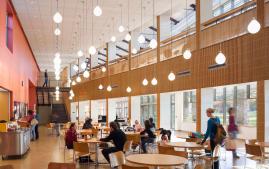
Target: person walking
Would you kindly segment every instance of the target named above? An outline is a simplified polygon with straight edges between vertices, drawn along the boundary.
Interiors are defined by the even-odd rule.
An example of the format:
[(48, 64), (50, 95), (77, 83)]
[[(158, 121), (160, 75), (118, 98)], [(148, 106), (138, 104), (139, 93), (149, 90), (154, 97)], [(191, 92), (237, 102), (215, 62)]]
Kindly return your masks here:
[(48, 77), (47, 68), (44, 73), (44, 82), (43, 87), (48, 87)]
[(233, 157), (234, 158), (239, 158), (239, 157), (236, 152), (235, 144), (234, 142), (237, 137), (238, 131), (238, 127), (235, 122), (235, 108), (232, 107), (228, 109), (229, 117), (228, 133), (231, 143), (232, 150), (231, 148), (230, 150), (232, 151)]
[[(209, 136), (210, 140), (211, 154), (212, 157), (213, 153), (213, 152), (216, 146), (216, 144), (214, 140), (215, 137), (217, 132), (217, 125), (220, 124), (220, 119), (218, 117), (214, 116), (214, 112), (215, 110), (211, 108), (208, 108), (206, 111), (207, 117), (209, 117), (207, 124), (207, 129), (203, 139), (201, 143), (202, 144), (204, 144)], [(219, 160), (218, 160), (214, 162), (212, 168), (217, 169), (219, 169)]]

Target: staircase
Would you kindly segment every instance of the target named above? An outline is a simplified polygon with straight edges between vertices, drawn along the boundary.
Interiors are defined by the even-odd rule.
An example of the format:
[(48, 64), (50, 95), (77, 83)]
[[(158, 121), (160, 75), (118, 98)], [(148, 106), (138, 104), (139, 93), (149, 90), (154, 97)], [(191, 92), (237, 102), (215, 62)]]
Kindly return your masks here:
[(66, 109), (64, 104), (52, 104), (52, 112), (51, 121), (54, 122), (61, 123), (65, 123), (69, 121), (67, 114)]

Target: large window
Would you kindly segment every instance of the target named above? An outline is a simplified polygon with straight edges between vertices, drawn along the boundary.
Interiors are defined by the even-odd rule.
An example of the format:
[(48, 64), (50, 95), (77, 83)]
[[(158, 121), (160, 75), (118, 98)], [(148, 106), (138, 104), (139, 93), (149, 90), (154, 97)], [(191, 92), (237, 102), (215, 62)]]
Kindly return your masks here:
[(247, 2), (251, 0), (213, 0), (213, 16), (217, 16), (227, 12), (242, 5)]
[(116, 104), (116, 115), (118, 118), (119, 119), (127, 120), (128, 116), (128, 100), (123, 100), (121, 101), (117, 101)]
[(141, 124), (144, 124), (144, 121), (150, 119), (148, 118), (153, 118), (155, 124), (157, 125), (157, 113), (156, 109), (157, 109), (156, 99), (156, 95), (145, 95), (140, 97), (141, 101), (141, 118), (140, 120)]
[(188, 122), (195, 123), (196, 121), (196, 92), (194, 91), (185, 91), (187, 92), (183, 92), (183, 120), (184, 122)]
[(228, 86), (218, 87), (214, 89), (214, 98), (213, 107), (216, 111), (215, 110), (215, 115), (218, 116), (223, 124), (228, 124), (228, 121), (229, 117), (228, 112), (227, 112), (230, 107), (232, 107), (236, 108), (236, 120), (237, 124), (241, 125), (250, 126), (256, 126), (256, 83), (251, 83), (247, 84), (244, 84)]

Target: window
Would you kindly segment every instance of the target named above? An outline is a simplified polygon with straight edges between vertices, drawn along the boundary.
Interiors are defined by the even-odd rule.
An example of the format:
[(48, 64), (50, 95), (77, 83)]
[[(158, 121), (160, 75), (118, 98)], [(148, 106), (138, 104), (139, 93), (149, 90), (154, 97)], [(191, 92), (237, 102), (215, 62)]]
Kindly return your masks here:
[(244, 4), (245, 3), (246, 3), (251, 0), (224, 0), (226, 1), (222, 0), (213, 0), (213, 16), (215, 17), (222, 14), (227, 12)]
[(11, 11), (13, 11), (10, 8), (8, 4), (7, 5), (6, 23), (6, 44), (7, 48), (11, 51), (9, 52), (13, 52), (13, 15)]
[(196, 122), (196, 92), (194, 91), (186, 91), (188, 92), (183, 92), (183, 121), (185, 122), (189, 122), (193, 123)]
[(121, 101), (117, 101), (116, 104), (116, 115), (118, 118), (119, 119), (127, 120), (128, 116), (128, 100), (123, 100)]
[(236, 118), (237, 124), (241, 125), (250, 126), (256, 126), (256, 91), (257, 91), (256, 87), (256, 83), (251, 83), (247, 84), (244, 84), (229, 86), (218, 87), (214, 89), (214, 96), (213, 107), (215, 110), (215, 115), (218, 116), (223, 124), (228, 124), (228, 121), (229, 117), (228, 112), (227, 112), (230, 107), (235, 107), (236, 109)]
[(156, 95), (144, 95), (146, 96), (142, 96), (140, 97), (141, 103), (141, 118), (140, 120), (141, 124), (144, 124), (144, 121), (150, 119), (148, 118), (153, 118), (154, 122), (156, 125), (157, 127), (157, 112)]

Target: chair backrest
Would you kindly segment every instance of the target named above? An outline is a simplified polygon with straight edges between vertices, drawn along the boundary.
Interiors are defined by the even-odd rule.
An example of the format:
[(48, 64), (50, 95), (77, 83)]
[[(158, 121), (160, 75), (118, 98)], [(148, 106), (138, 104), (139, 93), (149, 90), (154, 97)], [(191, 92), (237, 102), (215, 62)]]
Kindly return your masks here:
[(50, 162), (48, 166), (48, 169), (75, 169), (76, 167), (74, 163), (60, 163)]
[(140, 144), (141, 138), (140, 133), (135, 133), (131, 134), (128, 134), (126, 135), (127, 139), (127, 141), (132, 141), (133, 144)]
[(97, 129), (93, 128), (92, 130), (92, 134), (94, 138), (97, 138), (99, 133), (99, 129)]
[(0, 166), (0, 169), (13, 169), (15, 168), (11, 165), (2, 165), (4, 166)]
[(111, 153), (109, 154), (110, 164), (110, 165), (112, 168), (120, 166), (124, 164), (125, 164), (125, 156), (123, 152), (121, 151), (117, 151), (119, 152)]
[(196, 169), (204, 169), (204, 165), (202, 164), (198, 164), (193, 168)]
[(128, 141), (130, 140), (127, 140), (124, 145), (123, 150), (124, 153), (131, 151), (132, 145), (133, 140), (132, 142), (132, 140)]
[(188, 158), (188, 152), (182, 151), (175, 151), (174, 147), (162, 145), (158, 145), (159, 154), (163, 154), (172, 155), (178, 156), (186, 158)]
[(245, 143), (251, 145), (256, 145), (254, 144), (258, 141), (255, 139), (248, 139), (250, 140), (246, 140)]
[(260, 146), (259, 145), (251, 144), (247, 144), (246, 142), (245, 146), (246, 150), (246, 154), (247, 154), (255, 156), (259, 156), (259, 157), (263, 156), (262, 150)]
[(86, 153), (90, 153), (89, 150), (88, 144), (86, 143), (73, 142), (73, 149), (75, 152)]
[(221, 151), (221, 146), (220, 145), (216, 145), (213, 151), (213, 157), (220, 157)]
[(186, 142), (197, 142), (199, 140), (196, 138), (186, 138)]
[(124, 169), (150, 169), (148, 167), (138, 166), (128, 166), (130, 165), (123, 164), (121, 168)]

